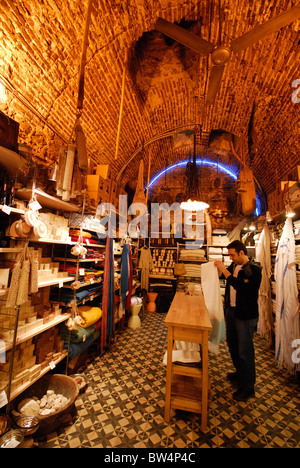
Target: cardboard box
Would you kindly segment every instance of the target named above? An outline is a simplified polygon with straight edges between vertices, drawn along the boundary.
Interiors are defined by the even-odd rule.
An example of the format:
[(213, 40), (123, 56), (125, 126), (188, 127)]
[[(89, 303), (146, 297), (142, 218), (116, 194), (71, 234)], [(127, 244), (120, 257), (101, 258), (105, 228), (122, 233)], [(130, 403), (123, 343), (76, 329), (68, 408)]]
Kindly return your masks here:
[(102, 178), (107, 180), (110, 179), (111, 174), (110, 173), (110, 165), (97, 165), (96, 168), (96, 175), (100, 175)]
[(99, 175), (87, 175), (86, 183), (87, 185), (87, 191), (97, 191), (99, 190), (101, 181), (102, 181), (102, 177)]

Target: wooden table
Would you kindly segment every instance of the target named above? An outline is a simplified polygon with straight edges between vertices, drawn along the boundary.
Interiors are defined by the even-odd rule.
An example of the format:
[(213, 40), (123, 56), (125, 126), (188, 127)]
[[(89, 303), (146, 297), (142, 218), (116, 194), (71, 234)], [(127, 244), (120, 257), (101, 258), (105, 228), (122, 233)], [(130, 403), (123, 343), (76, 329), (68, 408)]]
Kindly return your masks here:
[[(207, 425), (208, 389), (209, 385), (208, 376), (208, 338), (212, 327), (202, 293), (198, 295), (189, 295), (182, 292), (176, 292), (168, 313), (164, 322), (168, 326), (167, 357), (166, 391), (165, 400), (165, 420), (169, 421), (171, 408), (194, 412), (202, 414), (201, 425), (201, 429), (205, 430)], [(195, 367), (172, 364), (172, 352), (174, 340), (196, 343), (201, 344), (202, 358), (202, 367), (199, 366)]]

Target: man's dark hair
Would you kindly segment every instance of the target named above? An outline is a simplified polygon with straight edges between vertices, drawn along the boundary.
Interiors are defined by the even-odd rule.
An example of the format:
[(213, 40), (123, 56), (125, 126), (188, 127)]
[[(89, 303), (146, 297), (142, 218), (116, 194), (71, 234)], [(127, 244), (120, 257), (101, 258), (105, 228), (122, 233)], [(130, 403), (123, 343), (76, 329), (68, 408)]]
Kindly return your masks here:
[(243, 251), (245, 255), (247, 255), (247, 251), (246, 247), (241, 241), (237, 240), (236, 240), (232, 242), (227, 246), (227, 249), (235, 249), (238, 254), (241, 251)]

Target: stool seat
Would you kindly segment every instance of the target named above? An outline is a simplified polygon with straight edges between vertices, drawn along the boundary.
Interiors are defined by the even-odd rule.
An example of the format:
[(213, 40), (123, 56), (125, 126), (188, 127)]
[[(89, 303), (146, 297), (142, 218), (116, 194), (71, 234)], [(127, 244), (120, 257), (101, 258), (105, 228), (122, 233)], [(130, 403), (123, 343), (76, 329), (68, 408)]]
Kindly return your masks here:
[(128, 323), (128, 327), (134, 329), (141, 327), (141, 321), (139, 315), (139, 313), (143, 304), (141, 303), (139, 304), (131, 305), (130, 307), (131, 315), (129, 318)]

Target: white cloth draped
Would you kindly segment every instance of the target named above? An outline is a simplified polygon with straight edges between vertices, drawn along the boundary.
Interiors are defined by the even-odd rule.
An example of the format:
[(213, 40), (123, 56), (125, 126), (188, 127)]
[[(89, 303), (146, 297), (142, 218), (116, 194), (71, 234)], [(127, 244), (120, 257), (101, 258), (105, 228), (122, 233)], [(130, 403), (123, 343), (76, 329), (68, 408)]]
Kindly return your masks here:
[(299, 316), (299, 308), (297, 282), (295, 259), (295, 242), (292, 222), (291, 218), (287, 218), (278, 247), (275, 266), (276, 296), (276, 326), (275, 355), (278, 366), (286, 368), (291, 374), (300, 369), (300, 365), (293, 362), (293, 353), (295, 350), (292, 345), (294, 340), (299, 339), (300, 335)]
[(219, 351), (219, 345), (221, 341), (225, 339), (225, 326), (224, 313), (218, 271), (213, 262), (209, 262), (202, 264), (201, 275), (201, 281), (204, 299), (212, 325), (212, 329), (209, 340), (209, 350), (217, 354)]

